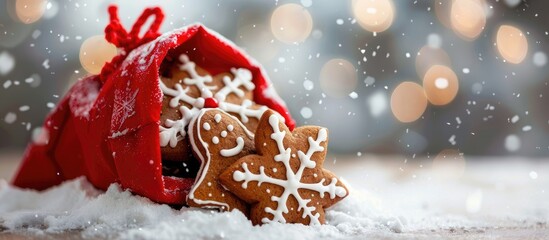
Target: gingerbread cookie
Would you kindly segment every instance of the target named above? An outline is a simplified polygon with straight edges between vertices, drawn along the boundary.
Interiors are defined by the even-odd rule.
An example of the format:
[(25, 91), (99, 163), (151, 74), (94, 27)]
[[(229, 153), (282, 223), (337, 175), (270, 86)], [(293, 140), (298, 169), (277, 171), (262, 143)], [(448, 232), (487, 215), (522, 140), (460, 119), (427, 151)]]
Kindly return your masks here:
[(185, 161), (191, 158), (191, 149), (189, 141), (186, 137), (187, 133), (187, 127), (192, 118), (203, 108), (219, 108), (239, 118), (249, 130), (255, 131), (259, 119), (267, 107), (252, 102), (254, 85), (252, 81), (252, 74), (248, 69), (240, 68), (232, 68), (230, 71), (213, 76), (190, 60), (187, 55), (183, 54), (179, 56), (179, 62), (174, 62), (171, 66), (164, 70), (165, 77), (161, 77), (160, 86), (163, 96), (160, 132), (160, 142), (163, 161)]
[(316, 225), (325, 223), (324, 210), (348, 195), (348, 189), (338, 180), (334, 174), (322, 168), (326, 153), (328, 134), (325, 128), (313, 126), (300, 127), (291, 132), (282, 121), (280, 116), (269, 110), (261, 117), (255, 136), (255, 147), (258, 154), (248, 155), (238, 160), (220, 175), (219, 179), (223, 186), (251, 205), (250, 218), (255, 225), (270, 222), (297, 223)]
[(218, 177), (222, 171), (226, 169), (240, 158), (247, 155), (254, 153), (253, 134), (235, 117), (219, 109), (202, 109), (189, 125), (189, 137), (195, 156), (201, 161), (201, 166), (195, 182), (188, 195), (186, 203), (190, 206), (206, 208), (216, 208), (226, 211), (237, 209), (247, 214), (248, 210), (246, 203), (241, 200), (221, 186), (218, 182)]

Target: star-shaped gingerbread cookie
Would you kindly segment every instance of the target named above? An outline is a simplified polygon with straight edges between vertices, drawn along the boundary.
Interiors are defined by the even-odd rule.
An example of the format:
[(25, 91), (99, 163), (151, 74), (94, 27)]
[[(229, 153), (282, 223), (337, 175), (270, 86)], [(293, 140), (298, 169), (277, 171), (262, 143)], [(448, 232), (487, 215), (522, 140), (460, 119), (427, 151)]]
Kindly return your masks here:
[(255, 146), (257, 154), (248, 155), (240, 159), (223, 172), (219, 178), (223, 186), (251, 205), (250, 218), (255, 225), (270, 222), (297, 223), (316, 225), (325, 223), (324, 210), (348, 195), (348, 190), (338, 179), (334, 174), (323, 168), (328, 138), (328, 131), (324, 128), (313, 126), (308, 126), (297, 128), (291, 133), (288, 128), (274, 112), (269, 110), (261, 117), (255, 136)]
[(253, 134), (235, 117), (221, 110), (220, 109), (202, 109), (198, 114), (191, 122), (189, 126), (189, 137), (195, 156), (201, 161), (201, 166), (193, 186), (188, 194), (187, 203), (190, 206), (206, 208), (216, 208), (226, 211), (237, 209), (247, 215), (248, 211), (247, 204), (221, 186), (218, 181), (218, 177), (222, 171), (226, 169), (240, 158), (247, 155), (254, 153)]

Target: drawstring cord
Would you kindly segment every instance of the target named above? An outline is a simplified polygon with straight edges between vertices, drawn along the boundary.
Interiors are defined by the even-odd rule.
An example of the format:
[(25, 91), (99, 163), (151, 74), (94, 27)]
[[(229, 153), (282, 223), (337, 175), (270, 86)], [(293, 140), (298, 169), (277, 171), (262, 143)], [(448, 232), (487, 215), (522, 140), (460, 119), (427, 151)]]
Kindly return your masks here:
[[(145, 9), (141, 15), (133, 25), (130, 32), (128, 33), (121, 23), (118, 14), (118, 7), (115, 5), (109, 5), (108, 12), (111, 20), (105, 29), (105, 37), (107, 41), (113, 44), (120, 49), (122, 49), (121, 53), (115, 57), (109, 62), (104, 65), (100, 74), (100, 78), (103, 83), (107, 80), (108, 76), (116, 69), (117, 69), (127, 56), (129, 52), (138, 47), (157, 38), (160, 34), (159, 31), (160, 26), (164, 19), (164, 14), (161, 8), (157, 7)], [(149, 17), (154, 17), (154, 20), (149, 29), (144, 33), (143, 37), (139, 37), (139, 33), (141, 32), (141, 29)]]

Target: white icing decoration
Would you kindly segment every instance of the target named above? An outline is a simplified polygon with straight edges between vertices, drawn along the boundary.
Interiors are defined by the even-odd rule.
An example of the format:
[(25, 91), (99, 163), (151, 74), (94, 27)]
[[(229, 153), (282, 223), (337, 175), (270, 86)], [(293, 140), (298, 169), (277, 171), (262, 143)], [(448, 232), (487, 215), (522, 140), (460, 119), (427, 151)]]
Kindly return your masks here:
[(220, 114), (216, 114), (214, 117), (214, 119), (218, 124), (221, 120), (221, 115)]
[(180, 111), (182, 114), (182, 118), (178, 120), (167, 119), (164, 124), (166, 126), (160, 126), (160, 146), (164, 147), (168, 145), (173, 148), (176, 147), (177, 143), (182, 140), (186, 136), (186, 132), (185, 128), (188, 124), (192, 118), (195, 113), (199, 111), (197, 108), (190, 109), (184, 106), (180, 106)]
[(251, 91), (256, 87), (252, 82), (252, 75), (250, 71), (246, 69), (240, 68), (239, 69), (231, 68), (231, 73), (236, 77), (231, 80), (229, 76), (224, 76), (222, 80), (225, 86), (215, 94), (215, 99), (219, 102), (224, 102), (228, 94), (233, 93), (242, 98), (245, 94), (244, 91), (239, 88), (240, 86), (244, 86), (247, 90)]
[(234, 113), (238, 113), (242, 122), (246, 124), (249, 120), (249, 117), (253, 117), (257, 119), (260, 119), (263, 114), (268, 108), (265, 106), (263, 106), (258, 109), (253, 109), (249, 108), (251, 107), (253, 103), (249, 99), (245, 99), (241, 105), (225, 102), (220, 102), (219, 104), (219, 108), (225, 110), (223, 111)]
[(244, 146), (244, 140), (242, 137), (238, 137), (236, 140), (237, 144), (236, 146), (230, 149), (222, 149), (220, 152), (221, 155), (225, 157), (231, 157), (236, 155), (240, 153), (242, 150)]
[(227, 131), (223, 131), (220, 133), (221, 137), (225, 138), (226, 137), (227, 137), (228, 134)]
[(218, 88), (215, 86), (209, 86), (205, 83), (212, 83), (213, 81), (212, 77), (209, 75), (202, 76), (197, 73), (196, 68), (196, 64), (188, 59), (188, 55), (182, 54), (179, 58), (183, 65), (180, 66), (180, 70), (185, 70), (189, 74), (191, 78), (186, 78), (182, 81), (187, 85), (195, 85), (199, 90), (203, 99), (207, 98), (211, 98), (213, 95), (211, 90)]
[[(163, 147), (167, 146), (176, 147), (177, 143), (185, 138), (186, 134), (186, 128), (192, 118), (196, 116), (201, 109), (204, 108), (205, 99), (213, 97), (218, 101), (218, 107), (226, 112), (235, 113), (239, 115), (242, 122), (247, 123), (251, 116), (259, 120), (263, 113), (268, 108), (264, 106), (258, 109), (251, 109), (252, 103), (248, 98), (241, 105), (232, 103), (224, 102), (229, 94), (234, 94), (243, 98), (245, 94), (243, 90), (238, 87), (242, 86), (247, 90), (252, 91), (255, 87), (252, 81), (253, 77), (249, 70), (242, 68), (231, 68), (230, 71), (234, 76), (234, 80), (227, 76), (222, 79), (225, 86), (222, 88), (213, 96), (212, 91), (218, 88), (214, 85), (207, 85), (213, 83), (212, 76), (208, 75), (204, 76), (199, 75), (196, 70), (196, 63), (190, 60), (187, 55), (183, 54), (179, 58), (182, 63), (180, 69), (185, 71), (189, 74), (190, 78), (186, 78), (175, 84), (173, 89), (168, 87), (159, 79), (160, 89), (164, 95), (172, 97), (169, 103), (170, 107), (175, 108), (179, 107), (182, 116), (181, 119), (174, 120), (168, 119), (160, 126), (160, 145)], [(195, 98), (188, 95), (189, 87), (183, 88), (182, 83), (189, 86), (194, 85), (200, 90), (200, 97)], [(216, 118), (217, 123), (221, 120)], [(184, 105), (189, 104), (190, 108)]]
[(230, 124), (227, 126), (227, 130), (229, 131), (233, 131), (234, 130), (234, 126)]
[(203, 126), (204, 129), (208, 131), (211, 129), (211, 125), (210, 127), (209, 123), (204, 123)]
[[(226, 203), (210, 200), (197, 199), (194, 195), (196, 189), (200, 186), (204, 179), (209, 168), (211, 155), (209, 151), (208, 145), (202, 138), (200, 131), (197, 131), (198, 137), (198, 142), (196, 142), (194, 137), (195, 131), (189, 131), (189, 135), (192, 147), (194, 152), (198, 154), (198, 158), (200, 159), (202, 163), (198, 172), (195, 182), (190, 190), (187, 198), (198, 204), (203, 205), (209, 204), (217, 206), (221, 209), (231, 209)], [(195, 125), (200, 126), (203, 114), (209, 111), (215, 110), (217, 109), (202, 109), (197, 115), (189, 124), (189, 128), (193, 129)], [(226, 113), (222, 113), (235, 120), (244, 131), (247, 136), (253, 139), (253, 135), (237, 118)], [(197, 147), (198, 143), (202, 145), (203, 149), (205, 149), (205, 155), (203, 155)], [(222, 194), (222, 198), (226, 195)]]
[(212, 141), (214, 144), (218, 144), (219, 142), (219, 138), (216, 136), (215, 135), (212, 139)]
[(325, 128), (320, 129), (316, 140), (311, 137), (308, 138), (309, 148), (306, 153), (299, 151), (297, 153), (300, 163), (298, 170), (294, 172), (290, 164), (291, 148), (285, 148), (283, 142), (286, 132), (279, 129), (280, 117), (276, 115), (270, 115), (269, 122), (273, 131), (271, 138), (275, 141), (278, 148), (279, 154), (274, 156), (274, 161), (283, 163), (286, 170), (286, 179), (276, 179), (265, 174), (265, 168), (260, 166), (258, 174), (250, 172), (246, 163), (241, 164), (244, 171), (235, 171), (233, 174), (233, 179), (238, 182), (243, 181), (242, 188), (246, 189), (249, 182), (253, 181), (257, 181), (259, 186), (264, 182), (283, 187), (284, 191), (281, 196), (272, 196), (271, 200), (277, 203), (277, 208), (273, 209), (268, 207), (264, 211), (273, 215), (273, 219), (263, 218), (262, 223), (275, 222), (285, 223), (286, 221), (283, 214), (288, 213), (287, 203), (289, 196), (293, 196), (298, 202), (298, 211), (303, 211), (302, 218), (309, 217), (311, 225), (320, 225), (319, 219), (320, 215), (314, 206), (306, 206), (312, 199), (304, 199), (298, 192), (299, 189), (305, 189), (318, 192), (322, 198), (327, 192), (332, 200), (337, 196), (344, 197), (347, 193), (346, 189), (337, 185), (337, 178), (331, 178), (329, 185), (324, 185), (325, 180), (324, 178), (317, 183), (304, 183), (300, 182), (303, 172), (307, 168), (314, 168), (317, 163), (311, 160), (313, 153), (324, 151), (324, 147), (320, 146), (321, 143), (327, 140), (327, 132)]

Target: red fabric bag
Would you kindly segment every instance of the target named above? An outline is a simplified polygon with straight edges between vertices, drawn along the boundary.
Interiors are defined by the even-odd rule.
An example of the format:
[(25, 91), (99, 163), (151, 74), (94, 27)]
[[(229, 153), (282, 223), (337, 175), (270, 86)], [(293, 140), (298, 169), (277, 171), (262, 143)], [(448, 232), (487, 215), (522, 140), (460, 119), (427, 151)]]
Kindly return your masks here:
[[(43, 128), (48, 137), (48, 141), (43, 143), (30, 143), (24, 156), (23, 161), (13, 181), (14, 186), (41, 190), (58, 184), (65, 180), (85, 176), (97, 188), (105, 190), (111, 183), (119, 183), (124, 188), (157, 202), (171, 204), (183, 204), (194, 179), (163, 176), (159, 139), (160, 115), (163, 95), (159, 87), (159, 68), (164, 59), (172, 58), (184, 52), (199, 65), (214, 75), (221, 72), (227, 72), (231, 67), (246, 68), (252, 72), (254, 85), (254, 101), (277, 111), (286, 119), (286, 123), (293, 127), (294, 123), (285, 106), (272, 87), (263, 69), (233, 44), (200, 24), (193, 25), (161, 35), (157, 32), (164, 16), (160, 8), (147, 8), (128, 34), (119, 23), (116, 6), (112, 6), (108, 9), (112, 20), (105, 30), (107, 40), (115, 45), (121, 50), (119, 55), (104, 66), (100, 75), (89, 76), (76, 83), (47, 118)], [(152, 15), (156, 19), (142, 38), (138, 36), (142, 25)]]

